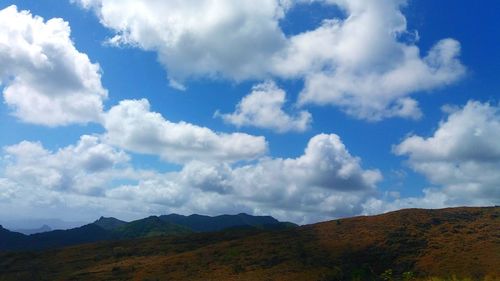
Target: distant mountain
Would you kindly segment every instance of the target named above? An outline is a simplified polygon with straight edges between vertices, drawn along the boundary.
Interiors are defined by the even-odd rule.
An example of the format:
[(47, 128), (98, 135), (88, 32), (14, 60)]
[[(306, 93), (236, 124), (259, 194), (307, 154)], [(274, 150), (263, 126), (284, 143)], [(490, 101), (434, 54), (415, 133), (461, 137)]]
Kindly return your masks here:
[[(0, 281), (21, 280), (213, 280), (375, 280), (414, 281), (447, 280), (500, 280), (500, 207), (480, 208), (452, 208), (437, 210), (408, 209), (375, 216), (348, 218), (275, 231), (267, 231), (254, 228), (204, 233), (195, 233), (183, 236), (166, 236), (90, 244), (38, 253), (14, 253), (0, 254)], [(158, 222), (153, 217), (153, 224)]]
[(17, 232), (27, 235), (29, 235), (39, 233), (47, 232), (52, 230), (53, 229), (49, 226), (45, 224), (42, 227), (34, 229), (16, 229), (12, 231)]
[(18, 220), (10, 219), (3, 219), (0, 224), (1, 224), (7, 229), (18, 232), (20, 232), (16, 230), (28, 229), (27, 230), (40, 228), (38, 227), (45, 225), (49, 226), (53, 230), (60, 229), (64, 230), (79, 227), (89, 223), (88, 222), (76, 221), (68, 221), (57, 219), (43, 219), (33, 218), (29, 219), (25, 218), (23, 219), (16, 219)]
[(149, 237), (163, 235), (183, 235), (188, 234), (193, 232), (189, 228), (176, 224), (161, 220), (158, 216), (151, 216), (150, 217), (126, 223), (118, 227), (112, 228), (112, 233), (121, 239), (127, 239), (143, 237)]
[(267, 216), (253, 216), (245, 214), (231, 215), (225, 215), (214, 217), (197, 215), (185, 216), (171, 214), (167, 216), (154, 216), (129, 222), (122, 221), (118, 219), (110, 217), (102, 217), (92, 223), (79, 227), (66, 230), (57, 230), (27, 235), (2, 229), (0, 232), (0, 251), (35, 250), (41, 250), (101, 241), (131, 239), (136, 238), (169, 235), (179, 236), (180, 235), (185, 235), (195, 232), (204, 232), (219, 231), (230, 228), (282, 229), (296, 226), (290, 223), (282, 223), (271, 217)]
[(208, 232), (219, 231), (230, 228), (241, 227), (252, 227), (266, 229), (277, 229), (296, 226), (295, 224), (289, 223), (283, 223), (270, 216), (254, 216), (243, 213), (235, 215), (227, 215), (213, 216), (215, 217), (194, 214), (189, 216), (178, 215), (178, 214), (163, 215), (159, 217), (161, 220), (184, 226), (195, 232)]
[(106, 230), (112, 230), (119, 227), (123, 226), (127, 224), (127, 222), (111, 217), (102, 217), (102, 215), (99, 219), (92, 223)]

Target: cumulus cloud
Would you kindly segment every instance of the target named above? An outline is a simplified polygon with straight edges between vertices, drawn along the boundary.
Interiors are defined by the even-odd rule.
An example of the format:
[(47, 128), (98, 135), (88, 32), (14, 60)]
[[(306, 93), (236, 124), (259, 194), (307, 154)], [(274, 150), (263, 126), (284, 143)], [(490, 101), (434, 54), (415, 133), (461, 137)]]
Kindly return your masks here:
[(179, 86), (179, 81), (187, 77), (200, 75), (219, 76), (237, 79), (262, 76), (266, 66), (261, 62), (285, 45), (285, 37), (280, 29), (278, 20), (284, 16), (288, 1), (264, 0), (257, 5), (251, 0), (234, 1), (230, 0), (213, 1), (209, 0), (198, 1), (188, 0), (159, 1), (113, 0), (76, 0), (80, 5), (96, 12), (104, 26), (116, 31), (117, 35), (109, 40), (112, 44), (126, 44), (157, 52), (160, 61), (167, 67), (170, 77), (177, 81), (174, 85)]
[(78, 51), (71, 40), (69, 24), (61, 19), (56, 18), (45, 21), (41, 17), (33, 16), (27, 11), (18, 11), (16, 6), (10, 6), (0, 11), (0, 77), (0, 83), (3, 87), (3, 97), (6, 104), (13, 109), (13, 114), (21, 120), (25, 122), (50, 126), (64, 125), (72, 123), (83, 123), (100, 120), (103, 106), (102, 102), (107, 96), (107, 92), (101, 85), (100, 65), (91, 63), (87, 55)]
[(342, 10), (345, 17), (326, 19), (317, 28), (297, 34), (284, 34), (280, 27), (280, 20), (286, 19), (286, 13), (296, 5), (309, 5), (310, 1), (287, 1), (271, 0), (261, 1), (258, 6), (251, 1), (154, 1), (77, 0), (83, 7), (94, 10), (103, 24), (118, 33), (111, 41), (117, 44), (126, 44), (157, 52), (160, 60), (167, 69), (172, 85), (180, 89), (186, 89), (180, 82), (190, 77), (221, 77), (236, 80), (274, 77), (303, 80), (305, 85), (298, 100), (300, 105), (312, 104), (337, 106), (348, 114), (357, 118), (375, 121), (390, 117), (419, 118), (422, 114), (417, 102), (411, 95), (416, 92), (427, 91), (453, 83), (465, 74), (465, 68), (459, 60), (460, 42), (449, 38), (438, 41), (424, 56), (417, 45), (418, 33), (407, 29), (406, 19), (400, 9), (407, 3), (403, 0), (391, 0), (375, 2), (368, 0), (316, 0), (327, 7), (335, 6)]
[[(48, 190), (54, 190), (85, 194), (98, 194), (114, 178), (126, 177), (126, 164), (130, 158), (125, 153), (99, 141), (96, 136), (83, 135), (76, 145), (71, 145), (60, 149), (54, 152), (46, 149), (38, 142), (24, 141), (15, 145), (4, 147), (4, 176), (13, 182), (25, 187), (42, 187)], [(121, 169), (121, 175), (114, 173)]]
[(146, 99), (140, 100), (125, 100), (110, 109), (106, 114), (103, 124), (106, 130), (105, 139), (109, 143), (134, 152), (158, 155), (165, 160), (176, 163), (184, 163), (192, 160), (211, 161), (235, 161), (255, 158), (264, 154), (267, 150), (267, 143), (264, 137), (254, 136), (242, 133), (218, 133), (206, 128), (183, 122), (176, 123), (165, 120), (161, 114), (150, 111), (150, 105)]
[(226, 114), (221, 114), (217, 111), (214, 116), (222, 118), (225, 122), (230, 123), (239, 127), (244, 126), (251, 126), (275, 130), (281, 133), (289, 131), (294, 131), (301, 132), (307, 130), (313, 118), (309, 112), (303, 110), (298, 112), (294, 115), (288, 114), (282, 109), (286, 101), (286, 95), (285, 91), (281, 89), (273, 82), (268, 81), (254, 86), (251, 93), (244, 97), (237, 105), (234, 113)]
[(410, 97), (411, 93), (428, 90), (454, 82), (464, 74), (465, 69), (459, 61), (460, 45), (455, 39), (444, 39), (435, 44), (425, 57), (421, 57), (419, 48), (412, 42), (405, 42), (399, 38), (408, 32), (405, 18), (400, 9), (406, 1), (386, 1), (376, 2), (363, 0), (345, 1), (321, 1), (335, 5), (345, 11), (346, 19), (325, 20), (321, 26), (314, 30), (305, 32), (291, 37), (284, 51), (274, 58), (273, 66), (278, 73), (286, 77), (304, 77), (305, 85), (299, 97), (299, 104), (335, 105), (354, 117), (376, 121), (384, 118), (396, 116), (415, 119), (421, 116), (417, 101)]
[(391, 198), (387, 196), (380, 198), (373, 197), (368, 199), (367, 201), (363, 203), (363, 214), (368, 215), (372, 215), (409, 208), (423, 208), (432, 209), (456, 206), (460, 206), (460, 203), (453, 203), (449, 201), (449, 198), (446, 193), (438, 189), (426, 188), (422, 190), (423, 194), (422, 196), (407, 197), (401, 198)]
[(76, 210), (84, 206), (87, 220), (99, 215), (118, 214), (135, 218), (147, 215), (172, 212), (213, 214), (246, 212), (256, 214), (270, 214), (279, 218), (304, 223), (335, 217), (359, 214), (363, 209), (362, 204), (376, 193), (376, 185), (381, 179), (380, 171), (363, 169), (360, 159), (351, 155), (338, 136), (321, 134), (311, 138), (303, 154), (296, 158), (274, 158), (266, 157), (245, 165), (192, 161), (184, 165), (180, 171), (161, 173), (153, 171), (134, 170), (128, 163), (129, 158), (124, 152), (111, 147), (94, 136), (83, 136), (78, 143), (55, 151), (46, 150), (40, 143), (24, 142), (4, 148), (3, 164), (5, 168), (0, 177), (0, 206), (22, 211), (39, 209), (46, 213), (64, 210)]
[(189, 162), (179, 173), (171, 173), (133, 185), (121, 186), (109, 191), (108, 196), (130, 200), (137, 198), (152, 203), (175, 207), (186, 212), (216, 213), (218, 211), (231, 211), (246, 210), (252, 213), (261, 213), (273, 214), (283, 219), (292, 219), (299, 222), (310, 222), (329, 217), (359, 214), (362, 210), (362, 203), (376, 193), (376, 184), (383, 178), (378, 170), (365, 170), (361, 168), (360, 159), (350, 155), (338, 136), (321, 134), (314, 137), (310, 140), (303, 155), (297, 158), (263, 158), (255, 163), (234, 167), (227, 164), (197, 162)]
[(413, 135), (408, 137), (394, 148), (394, 152), (398, 155), (407, 155), (410, 167), (426, 176), (432, 183), (442, 187), (442, 191), (447, 197), (448, 204), (500, 204), (500, 173), (500, 141), (500, 106), (474, 101), (469, 101), (464, 107), (450, 111), (450, 107), (448, 107), (449, 114), (448, 118), (440, 123), (438, 128), (429, 138)]

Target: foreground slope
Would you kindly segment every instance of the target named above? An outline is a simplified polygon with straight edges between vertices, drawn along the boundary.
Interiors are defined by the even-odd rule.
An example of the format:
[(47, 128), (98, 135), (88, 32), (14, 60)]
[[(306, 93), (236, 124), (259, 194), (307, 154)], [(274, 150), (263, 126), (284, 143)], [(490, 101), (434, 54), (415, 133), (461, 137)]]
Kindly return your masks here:
[(39, 253), (13, 253), (0, 256), (0, 280), (404, 280), (410, 280), (414, 277), (425, 278), (432, 276), (445, 278), (453, 276), (475, 280), (500, 280), (500, 207), (485, 208), (456, 208), (437, 210), (408, 209), (377, 216), (344, 219), (284, 230), (269, 231), (255, 230), (236, 230), (216, 233), (194, 234), (182, 237), (158, 237), (126, 241), (98, 243)]

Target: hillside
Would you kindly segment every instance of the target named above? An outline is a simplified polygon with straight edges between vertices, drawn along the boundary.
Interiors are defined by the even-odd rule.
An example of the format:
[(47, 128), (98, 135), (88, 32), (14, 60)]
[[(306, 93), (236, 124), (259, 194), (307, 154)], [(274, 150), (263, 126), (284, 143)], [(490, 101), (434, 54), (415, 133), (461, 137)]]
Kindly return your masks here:
[(500, 280), (500, 207), (483, 208), (455, 208), (436, 210), (408, 209), (376, 216), (349, 218), (282, 230), (266, 231), (253, 229), (247, 230), (234, 230), (215, 233), (200, 233), (176, 237), (157, 237), (115, 242), (104, 242), (38, 253), (9, 253), (0, 255), (0, 280), (212, 280), (418, 280), (431, 280), (426, 278), (431, 276), (444, 278), (455, 276), (457, 280)]

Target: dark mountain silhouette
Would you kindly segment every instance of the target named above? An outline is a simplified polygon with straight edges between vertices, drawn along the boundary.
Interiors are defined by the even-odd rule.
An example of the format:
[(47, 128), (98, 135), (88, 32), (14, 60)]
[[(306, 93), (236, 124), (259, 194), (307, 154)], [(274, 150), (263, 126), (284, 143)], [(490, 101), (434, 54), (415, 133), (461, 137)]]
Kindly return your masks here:
[(23, 234), (19, 233), (10, 231), (4, 228), (0, 225), (0, 249), (8, 249), (12, 247), (14, 248), (18, 247), (22, 245), (26, 242), (27, 238), (28, 237)]
[(37, 250), (49, 249), (94, 242), (112, 240), (117, 240), (156, 236), (167, 235), (184, 235), (196, 232), (201, 232), (218, 231), (230, 228), (240, 228), (245, 227), (265, 229), (281, 229), (295, 226), (294, 224), (288, 223), (282, 223), (271, 217), (261, 216), (261, 217), (244, 214), (232, 215), (225, 215), (214, 217), (196, 215), (184, 216), (172, 214), (168, 216), (152, 216), (143, 219), (127, 222), (111, 217), (102, 217), (90, 224), (75, 228), (66, 230), (57, 230), (29, 235), (25, 235), (4, 229), (0, 233), (0, 251)]
[(156, 216), (150, 216), (150, 217), (124, 224), (121, 226), (112, 229), (112, 233), (121, 239), (127, 239), (143, 237), (147, 237), (163, 235), (183, 235), (188, 234), (194, 232), (186, 227), (179, 225), (167, 222), (162, 220)]
[(105, 240), (109, 240), (115, 238), (111, 233), (94, 224), (90, 224), (67, 230), (57, 230), (29, 235), (25, 235), (21, 233), (11, 231), (4, 229), (0, 229), (0, 251), (33, 250), (37, 250), (62, 247)]
[(106, 230), (94, 224), (88, 224), (83, 226), (67, 230), (56, 230), (48, 232), (35, 234), (27, 236), (27, 244), (19, 249), (25, 250), (36, 249), (43, 249), (56, 248), (80, 244), (95, 242), (114, 238), (112, 234)]
[(481, 208), (453, 208), (437, 210), (408, 209), (375, 216), (348, 218), (288, 229), (270, 231), (254, 228), (232, 229), (219, 232), (197, 233), (180, 236), (164, 236), (90, 244), (36, 253), (10, 253), (0, 254), (0, 280), (195, 280), (396, 280), (444, 280), (500, 280), (500, 207)]
[(128, 223), (112, 217), (102, 217), (102, 215), (99, 219), (92, 223), (96, 225), (97, 225), (106, 230), (112, 230), (116, 228), (124, 225)]
[(163, 215), (159, 217), (161, 220), (184, 226), (195, 232), (206, 232), (219, 231), (225, 229), (239, 227), (253, 227), (267, 229), (271, 229), (286, 228), (286, 226), (297, 226), (290, 223), (282, 223), (270, 216), (253, 216), (243, 213), (235, 215), (222, 215), (213, 217), (195, 214), (188, 216), (179, 215), (177, 214)]
[(45, 224), (42, 227), (34, 229), (16, 229), (12, 231), (17, 232), (27, 235), (29, 235), (39, 233), (47, 232), (52, 230), (53, 229), (49, 226)]

